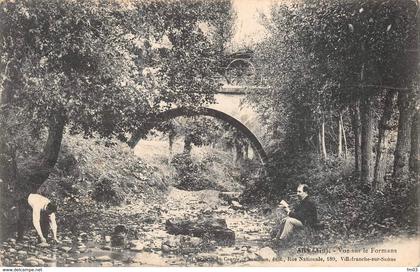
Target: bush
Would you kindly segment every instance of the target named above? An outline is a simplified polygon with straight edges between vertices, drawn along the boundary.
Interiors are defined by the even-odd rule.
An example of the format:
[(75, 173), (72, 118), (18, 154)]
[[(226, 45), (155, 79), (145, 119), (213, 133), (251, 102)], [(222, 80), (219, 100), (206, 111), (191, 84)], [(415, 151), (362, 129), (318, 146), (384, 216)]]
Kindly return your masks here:
[(80, 175), (79, 171), (80, 173), (78, 162), (74, 155), (68, 151), (65, 145), (63, 147), (56, 165), (56, 170), (58, 170), (61, 176), (70, 176), (77, 177)]
[[(321, 211), (328, 213), (327, 217), (332, 220), (331, 231), (340, 231), (345, 234), (357, 236), (364, 232), (367, 235), (377, 236), (378, 233), (398, 234), (399, 231), (415, 232), (417, 221), (418, 202), (417, 201), (419, 184), (414, 179), (402, 181), (395, 184), (391, 179), (386, 181), (387, 186), (383, 192), (370, 192), (366, 190), (366, 185), (356, 175), (350, 175), (339, 180), (334, 184), (319, 188), (321, 204), (325, 207)], [(326, 206), (330, 207), (327, 211)]]
[(278, 152), (275, 154), (270, 155), (271, 160), (266, 167), (268, 176), (259, 180), (257, 184), (249, 184), (245, 190), (250, 192), (249, 196), (257, 195), (260, 196), (265, 196), (268, 202), (275, 203), (282, 199), (287, 199), (289, 195), (295, 193), (299, 183), (307, 183), (311, 188), (313, 196), (321, 193), (328, 184), (334, 184), (344, 176), (351, 174), (351, 164), (348, 160), (332, 157), (325, 162), (320, 160), (317, 154), (298, 153), (294, 154), (286, 154)]
[(375, 206), (375, 213), (380, 215), (378, 222), (384, 225), (390, 224), (390, 222), (394, 222), (396, 226), (406, 226), (415, 229), (417, 225), (419, 205), (418, 199), (420, 187), (419, 181), (414, 178), (409, 178), (396, 182), (391, 179), (387, 180), (384, 192), (377, 194), (378, 205)]
[(193, 191), (209, 189), (223, 189), (213, 181), (210, 180), (205, 177), (206, 165), (202, 162), (197, 163), (192, 161), (190, 154), (185, 153), (181, 153), (174, 156), (170, 164), (176, 169), (176, 175), (175, 179), (180, 181), (176, 187), (180, 189)]
[(116, 181), (115, 181), (109, 177), (105, 176), (101, 176), (103, 177), (100, 177), (99, 182), (94, 185), (94, 189), (92, 193), (92, 198), (97, 201), (106, 203), (114, 205), (118, 205), (122, 203), (125, 199), (124, 197), (124, 193), (121, 188), (117, 185)]

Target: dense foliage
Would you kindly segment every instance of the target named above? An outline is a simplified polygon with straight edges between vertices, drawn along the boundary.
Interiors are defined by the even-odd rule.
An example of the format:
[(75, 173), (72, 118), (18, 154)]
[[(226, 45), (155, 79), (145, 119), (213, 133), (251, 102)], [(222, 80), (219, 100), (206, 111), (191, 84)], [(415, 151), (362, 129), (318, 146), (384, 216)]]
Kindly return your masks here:
[[(40, 1), (3, 2), (1, 10), (1, 32), (2, 56), (1, 68), (3, 76), (2, 93), (2, 121), (7, 128), (9, 116), (18, 116), (24, 125), (29, 125), (30, 136), (35, 136), (47, 126), (49, 139), (44, 149), (45, 169), (54, 166), (60, 145), (63, 130), (66, 126), (72, 133), (82, 133), (87, 136), (116, 137), (125, 141), (128, 134), (140, 128), (145, 117), (173, 104), (197, 106), (212, 99), (212, 95), (219, 85), (215, 78), (224, 47), (224, 42), (230, 30), (227, 26), (231, 17), (228, 1), (203, 2), (163, 1), (129, 3), (82, 1)], [(2, 131), (9, 147), (17, 145), (11, 140), (23, 138), (14, 130)]]
[[(355, 1), (320, 1), (290, 6), (279, 4), (273, 7), (270, 16), (265, 18), (270, 37), (259, 45), (256, 51), (256, 58), (261, 75), (271, 87), (270, 91), (251, 94), (249, 98), (261, 115), (261, 119), (269, 128), (270, 132), (266, 136), (274, 140), (274, 151), (273, 163), (287, 152), (294, 153), (302, 151), (317, 152), (325, 159), (328, 154), (342, 156), (343, 134), (345, 138), (345, 147), (354, 152), (355, 162), (361, 164), (362, 178), (368, 183), (372, 181), (374, 156), (372, 155), (374, 135), (380, 129), (393, 132), (399, 131), (395, 157), (397, 170), (408, 167), (408, 160), (401, 155), (403, 151), (409, 153), (408, 136), (406, 132), (409, 127), (416, 94), (416, 59), (417, 38), (415, 13), (417, 8), (413, 1)], [(396, 103), (385, 104), (385, 97), (389, 95), (394, 97), (398, 91), (399, 118), (392, 115), (396, 110)], [(383, 150), (383, 132), (375, 151), (380, 155)], [(379, 125), (377, 116), (390, 116), (394, 117), (394, 125), (389, 117)]]
[(140, 75), (143, 67), (136, 65), (136, 58), (142, 58), (134, 53), (141, 51), (144, 45), (136, 43), (130, 35), (134, 35), (138, 40), (145, 35), (141, 32), (135, 33), (119, 18), (124, 15), (129, 22), (134, 13), (122, 7), (96, 4), (92, 2), (48, 1), (21, 1), (16, 3), (10, 2), (2, 3), (1, 27), (2, 51), (2, 72), (4, 76), (2, 104), (6, 106), (13, 106), (25, 109), (22, 114), (29, 114), (33, 124), (39, 129), (47, 125), (50, 120), (59, 118), (70, 125), (71, 132), (84, 132), (87, 136), (97, 131), (103, 136), (119, 135), (120, 137), (140, 120), (135, 118), (148, 110), (146, 97), (149, 92), (141, 86)]
[(413, 128), (416, 122), (412, 118), (418, 98), (419, 90), (417, 81), (418, 21), (416, 14), (418, 7), (414, 1), (305, 1), (301, 4), (291, 5), (276, 4), (264, 20), (271, 36), (257, 47), (256, 56), (260, 75), (271, 87), (270, 91), (253, 93), (247, 98), (256, 108), (269, 131), (266, 136), (270, 145), (269, 178), (246, 190), (246, 197), (253, 201), (266, 198), (276, 204), (281, 198), (294, 202), (290, 195), (294, 193), (299, 183), (308, 183), (319, 206), (320, 219), (327, 227), (320, 234), (323, 242), (336, 242), (346, 237), (354, 239), (373, 238), (379, 234), (415, 233), (418, 217), (414, 211), (418, 210), (418, 168), (413, 167), (408, 172), (410, 151), (414, 154), (419, 147), (409, 141), (419, 137)]
[(0, 132), (0, 168), (2, 207), (13, 205), (13, 198), (21, 198), (31, 191), (36, 191), (49, 176), (57, 161), (64, 133), (67, 129), (72, 134), (81, 134), (87, 137), (99, 137), (126, 141), (130, 134), (140, 129), (147, 117), (173, 105), (184, 106), (198, 106), (205, 102), (211, 102), (218, 86), (217, 77), (225, 41), (229, 37), (232, 14), (229, 1), (115, 1), (37, 1), (1, 1), (0, 6), (0, 61), (1, 85), (0, 126), (4, 128)]
[(191, 154), (184, 153), (180, 153), (173, 156), (170, 162), (170, 165), (173, 170), (171, 177), (173, 186), (180, 189), (188, 191), (212, 190), (227, 191), (240, 191), (244, 188), (240, 181), (241, 174), (237, 166), (232, 158), (233, 157), (231, 153), (216, 148), (206, 147), (196, 148)]

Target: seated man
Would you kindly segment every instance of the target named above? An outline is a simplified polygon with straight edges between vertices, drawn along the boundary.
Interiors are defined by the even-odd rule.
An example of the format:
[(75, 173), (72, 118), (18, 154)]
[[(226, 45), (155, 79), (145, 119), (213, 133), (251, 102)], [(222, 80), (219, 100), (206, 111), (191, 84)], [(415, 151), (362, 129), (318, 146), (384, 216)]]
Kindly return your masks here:
[[(38, 194), (30, 194), (27, 199), (27, 202), (32, 209), (32, 222), (35, 229), (39, 237), (39, 242), (46, 245), (50, 227), (53, 234), (53, 239), (57, 242), (59, 242), (57, 238), (57, 226), (55, 217), (55, 213), (57, 210), (55, 203), (51, 201), (47, 198)], [(25, 206), (19, 208), (21, 209), (19, 216), (18, 229), (18, 239), (22, 239), (24, 227), (25, 215), (25, 211), (22, 211), (22, 209), (26, 209)]]
[(281, 220), (281, 226), (275, 237), (276, 240), (283, 241), (287, 240), (293, 232), (295, 228), (302, 228), (304, 225), (312, 227), (316, 226), (317, 220), (317, 210), (315, 204), (310, 200), (309, 195), (309, 187), (305, 184), (300, 184), (297, 189), (297, 195), (300, 201), (293, 211), (289, 207), (289, 206), (283, 199), (279, 206), (282, 207), (287, 214), (287, 216)]

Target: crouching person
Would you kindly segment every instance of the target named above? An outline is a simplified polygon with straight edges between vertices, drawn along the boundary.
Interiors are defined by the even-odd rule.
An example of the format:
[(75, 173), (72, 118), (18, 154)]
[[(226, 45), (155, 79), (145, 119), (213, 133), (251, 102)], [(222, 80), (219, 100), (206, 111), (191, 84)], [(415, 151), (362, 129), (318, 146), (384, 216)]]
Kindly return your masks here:
[(50, 229), (51, 229), (53, 236), (55, 242), (59, 243), (57, 236), (57, 230), (56, 215), (57, 207), (55, 203), (51, 201), (47, 198), (41, 195), (37, 194), (30, 194), (27, 199), (26, 203), (24, 203), (19, 207), (18, 236), (18, 240), (22, 239), (25, 225), (26, 210), (30, 207), (32, 210), (32, 223), (38, 235), (38, 239), (40, 243), (46, 245)]

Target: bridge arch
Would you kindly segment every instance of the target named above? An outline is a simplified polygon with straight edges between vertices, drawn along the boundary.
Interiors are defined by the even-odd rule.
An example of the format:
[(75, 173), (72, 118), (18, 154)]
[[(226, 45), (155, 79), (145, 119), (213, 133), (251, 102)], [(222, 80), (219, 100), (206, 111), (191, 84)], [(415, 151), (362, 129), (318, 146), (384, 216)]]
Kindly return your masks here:
[(258, 139), (253, 132), (248, 129), (244, 124), (235, 118), (221, 111), (214, 109), (202, 107), (194, 109), (183, 107), (178, 108), (170, 109), (161, 113), (152, 118), (136, 133), (132, 137), (129, 142), (130, 147), (134, 148), (137, 144), (147, 132), (153, 128), (158, 124), (169, 120), (177, 117), (186, 116), (188, 117), (201, 115), (206, 116), (210, 116), (219, 119), (228, 123), (237, 129), (245, 135), (249, 140), (253, 149), (254, 149), (263, 165), (266, 165), (268, 158), (266, 153), (262, 145)]

